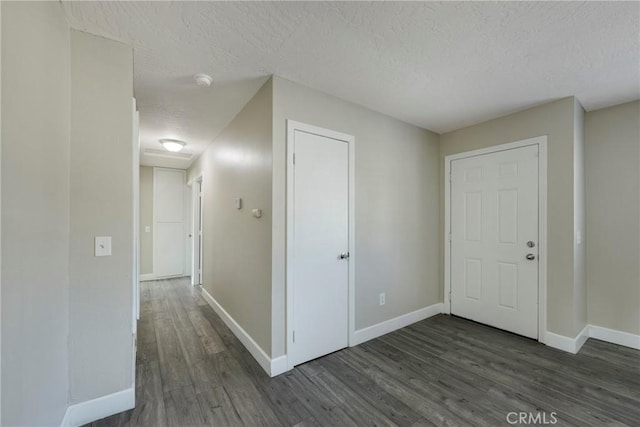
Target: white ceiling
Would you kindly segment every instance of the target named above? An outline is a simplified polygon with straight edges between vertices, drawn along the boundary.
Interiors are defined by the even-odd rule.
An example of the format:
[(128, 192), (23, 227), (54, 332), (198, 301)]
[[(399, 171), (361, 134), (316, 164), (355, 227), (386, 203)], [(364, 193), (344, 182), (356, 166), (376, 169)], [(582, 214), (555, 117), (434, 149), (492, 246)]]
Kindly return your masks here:
[[(188, 159), (171, 159), (141, 154), (142, 164), (186, 168), (222, 130), (272, 73), (439, 133), (446, 132), (566, 96), (575, 95), (588, 111), (640, 98), (640, 2), (394, 2), (62, 2), (72, 27), (125, 42), (134, 46), (135, 92), (140, 112), (142, 149), (162, 149), (157, 139), (168, 137), (185, 140), (188, 144), (184, 151), (194, 155)], [(214, 85), (206, 90), (195, 86), (192, 75), (203, 72), (214, 77)]]

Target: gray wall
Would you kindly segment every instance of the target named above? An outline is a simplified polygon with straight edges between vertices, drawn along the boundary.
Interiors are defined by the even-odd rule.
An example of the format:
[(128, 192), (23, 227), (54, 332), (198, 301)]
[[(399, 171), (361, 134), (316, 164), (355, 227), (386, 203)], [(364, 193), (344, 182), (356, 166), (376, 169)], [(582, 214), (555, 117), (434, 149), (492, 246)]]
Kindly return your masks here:
[[(188, 180), (203, 171), (203, 214), (204, 256), (203, 286), (258, 344), (267, 354), (271, 352), (271, 231), (272, 114), (272, 83), (270, 79), (188, 170)], [(260, 208), (263, 212), (262, 218), (256, 220), (251, 213), (252, 208)], [(243, 206), (241, 210), (234, 209), (234, 200), (237, 196), (242, 198)]]
[[(133, 210), (133, 157), (132, 150), (133, 128), (133, 82), (132, 49), (123, 44), (77, 31), (71, 31), (71, 142), (70, 165), (71, 196), (70, 201), (71, 222), (69, 249), (70, 293), (69, 297), (70, 353), (70, 402), (75, 403), (132, 387), (133, 344), (132, 339)], [(94, 257), (94, 236), (112, 236), (112, 257)]]
[[(548, 189), (547, 200), (548, 215), (547, 330), (568, 337), (574, 337), (584, 326), (575, 322), (578, 317), (574, 299), (574, 135), (575, 100), (572, 96), (557, 101), (441, 135), (440, 166), (444, 174), (444, 157), (448, 155), (544, 135), (548, 136)], [(444, 216), (444, 185), (440, 186), (441, 223), (440, 230), (440, 242), (443, 242)], [(443, 254), (440, 253), (441, 265), (444, 265)]]
[(595, 325), (640, 335), (640, 223), (640, 102), (636, 101), (587, 113), (585, 118), (586, 148), (587, 257), (588, 309), (589, 323)]
[[(153, 180), (153, 168), (146, 166), (140, 166), (140, 185), (139, 189), (140, 203), (140, 234), (139, 238), (140, 250), (140, 274), (153, 274)], [(144, 228), (147, 226), (151, 227), (151, 231), (147, 233)]]
[(66, 409), (68, 396), (68, 272), (69, 196), (69, 123), (70, 97), (69, 93), (70, 51), (69, 31), (61, 8), (57, 2), (25, 3), (2, 2), (2, 160), (2, 209), (1, 213), (2, 259), (2, 414), (1, 425), (59, 425)]
[[(285, 354), (285, 250), (286, 120), (290, 119), (326, 128), (355, 136), (355, 237), (356, 263), (355, 304), (356, 330), (361, 329), (442, 301), (440, 289), (438, 256), (439, 252), (438, 229), (439, 225), (438, 192), (440, 181), (438, 135), (281, 78), (274, 77), (273, 157), (273, 325), (273, 358)], [(386, 291), (386, 305), (379, 307), (378, 294)]]

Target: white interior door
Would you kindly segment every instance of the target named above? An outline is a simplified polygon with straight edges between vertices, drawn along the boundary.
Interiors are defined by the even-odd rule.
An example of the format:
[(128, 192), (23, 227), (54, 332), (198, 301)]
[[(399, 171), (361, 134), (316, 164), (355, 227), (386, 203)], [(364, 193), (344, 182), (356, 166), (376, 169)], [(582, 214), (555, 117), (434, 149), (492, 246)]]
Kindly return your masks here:
[(451, 310), (453, 314), (532, 338), (538, 339), (538, 191), (538, 145), (513, 149), (456, 160), (451, 162)]
[(184, 170), (158, 168), (154, 168), (154, 227), (153, 262), (154, 274), (157, 278), (176, 276), (183, 276), (185, 272), (185, 199), (184, 194), (186, 174)]
[(288, 353), (292, 360), (290, 365), (296, 365), (346, 347), (348, 343), (348, 282), (349, 268), (348, 264), (349, 230), (349, 146), (347, 142), (311, 133), (294, 130), (293, 236), (293, 265), (291, 282), (293, 286), (293, 348)]

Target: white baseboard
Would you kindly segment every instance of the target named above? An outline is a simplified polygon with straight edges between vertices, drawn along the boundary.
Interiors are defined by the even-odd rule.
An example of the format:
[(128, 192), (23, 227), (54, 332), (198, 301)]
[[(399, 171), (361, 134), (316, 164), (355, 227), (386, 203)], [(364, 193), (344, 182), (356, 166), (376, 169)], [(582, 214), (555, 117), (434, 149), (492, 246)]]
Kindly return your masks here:
[(636, 335), (629, 333), (598, 326), (590, 325), (589, 328), (589, 336), (595, 339), (640, 350), (640, 335)]
[(112, 415), (131, 409), (135, 407), (135, 390), (134, 387), (87, 401), (75, 404), (68, 407), (62, 422), (61, 427), (74, 427), (81, 426), (106, 417)]
[(573, 338), (546, 331), (544, 343), (548, 346), (574, 354), (576, 354), (589, 337), (589, 325), (586, 325), (580, 333), (579, 333)]
[(593, 325), (586, 325), (584, 329), (574, 338), (572, 338), (556, 334), (547, 331), (546, 334), (545, 344), (552, 347), (575, 354), (577, 353), (588, 338), (592, 338), (607, 342), (640, 350), (640, 335), (638, 335)]
[(287, 355), (284, 355), (271, 359), (270, 376), (273, 377), (281, 374), (288, 371), (289, 369), (287, 361)]
[(268, 356), (256, 342), (252, 338), (208, 292), (202, 286), (201, 290), (203, 297), (250, 353), (271, 378), (288, 370), (286, 356), (282, 356), (272, 359)]
[(579, 351), (590, 336), (590, 325), (587, 324), (583, 329), (576, 337), (576, 352), (574, 353), (578, 353)]
[(152, 273), (148, 273), (150, 274), (140, 274), (139, 277), (139, 281), (150, 281), (155, 280), (155, 275)]
[(394, 331), (443, 312), (443, 303), (437, 303), (388, 320), (356, 331), (354, 333), (352, 342), (350, 342), (350, 346), (354, 346)]

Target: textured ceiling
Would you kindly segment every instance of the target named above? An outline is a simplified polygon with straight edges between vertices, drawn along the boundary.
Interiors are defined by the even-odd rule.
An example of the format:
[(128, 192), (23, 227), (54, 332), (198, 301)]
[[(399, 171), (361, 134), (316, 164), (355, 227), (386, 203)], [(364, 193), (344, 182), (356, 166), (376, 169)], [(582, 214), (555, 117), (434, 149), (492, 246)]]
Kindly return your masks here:
[[(640, 98), (640, 2), (623, 2), (305, 2), (63, 2), (69, 23), (75, 28), (125, 42), (134, 46), (135, 90), (141, 117), (142, 148), (161, 149), (157, 140), (166, 136), (188, 141), (185, 151), (197, 156), (232, 119), (272, 73), (416, 125), (442, 133), (565, 96), (575, 95), (588, 111)], [(190, 159), (169, 159), (142, 154), (143, 164), (187, 168)], [(195, 86), (191, 76), (202, 71), (214, 77), (214, 85), (206, 90)]]

